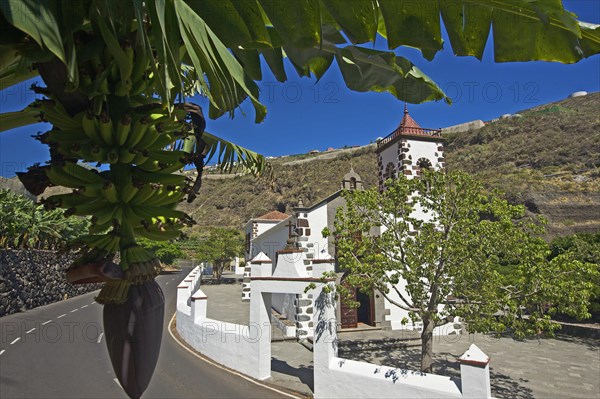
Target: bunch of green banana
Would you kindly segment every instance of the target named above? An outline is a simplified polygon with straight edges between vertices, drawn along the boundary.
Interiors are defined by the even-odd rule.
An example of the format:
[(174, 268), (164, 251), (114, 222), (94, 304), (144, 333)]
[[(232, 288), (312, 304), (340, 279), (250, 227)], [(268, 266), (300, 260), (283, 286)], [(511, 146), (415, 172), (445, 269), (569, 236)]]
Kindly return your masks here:
[[(179, 238), (181, 227), (195, 223), (185, 213), (174, 209), (189, 191), (192, 182), (182, 174), (175, 173), (192, 160), (190, 154), (182, 151), (168, 151), (164, 148), (186, 134), (185, 113), (184, 109), (177, 109), (171, 115), (156, 105), (132, 108), (129, 112), (121, 113), (116, 123), (105, 110), (96, 116), (91, 109), (73, 118), (69, 117), (64, 109), (49, 100), (40, 105), (58, 125), (38, 138), (49, 145), (61, 155), (63, 160), (51, 163), (45, 172), (51, 184), (72, 188), (74, 192), (51, 196), (43, 200), (47, 208), (64, 208), (67, 215), (92, 215), (90, 235), (83, 240), (85, 251), (99, 250), (110, 255), (120, 252), (120, 267), (125, 272), (124, 277), (130, 284), (140, 284), (155, 277), (161, 265), (154, 256), (136, 245), (136, 237), (143, 237), (154, 240), (171, 240)], [(108, 281), (98, 297), (98, 301), (108, 303), (119, 303), (125, 300), (127, 291), (114, 281)], [(109, 165), (109, 169), (101, 172), (79, 165), (76, 160)], [(102, 109), (110, 108), (108, 102)]]
[[(176, 228), (194, 223), (184, 212), (172, 209), (185, 195), (184, 190), (186, 179), (183, 175), (167, 174), (151, 174), (128, 165), (119, 166), (119, 176), (113, 176), (112, 172), (106, 173), (88, 169), (72, 162), (65, 162), (61, 165), (52, 164), (45, 172), (52, 183), (75, 189), (71, 193), (54, 195), (42, 200), (47, 208), (64, 208), (69, 215), (92, 215), (92, 232), (97, 233), (113, 227), (118, 230), (125, 224), (134, 230), (134, 234), (153, 239), (167, 240), (177, 238), (179, 234)], [(86, 244), (115, 252), (119, 250), (118, 241), (114, 239), (108, 242)], [(113, 183), (112, 177), (118, 181)]]

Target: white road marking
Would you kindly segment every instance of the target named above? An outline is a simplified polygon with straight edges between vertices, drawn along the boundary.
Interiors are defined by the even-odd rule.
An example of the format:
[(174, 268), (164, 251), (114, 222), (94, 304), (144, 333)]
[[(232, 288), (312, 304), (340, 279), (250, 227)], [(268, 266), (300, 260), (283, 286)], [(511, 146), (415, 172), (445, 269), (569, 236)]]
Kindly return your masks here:
[(51, 322), (53, 320), (49, 320), (43, 323), (41, 324), (44, 325), (45, 325)]
[(97, 343), (100, 343), (104, 334), (105, 333), (100, 333), (98, 339), (97, 338)]
[(87, 307), (90, 305), (85, 305), (80, 308), (82, 309)]
[(25, 333), (28, 334), (34, 331), (35, 330), (37, 329), (35, 328), (34, 328), (30, 329), (30, 330)]
[(63, 314), (57, 317), (57, 319), (59, 319), (67, 315), (65, 314)]
[(71, 313), (75, 312), (79, 310), (77, 307), (75, 310), (74, 308), (71, 312)]
[(2, 355), (5, 351), (6, 350), (0, 350), (0, 355)]
[(96, 303), (94, 300), (93, 302), (89, 303), (92, 305)]
[(11, 345), (15, 344), (17, 342), (21, 339), (21, 337), (17, 337), (17, 338), (13, 340), (10, 344)]
[(168, 285), (169, 283), (170, 282), (166, 282), (165, 285)]
[(121, 384), (120, 383), (117, 378), (113, 378), (114, 382), (122, 388)]

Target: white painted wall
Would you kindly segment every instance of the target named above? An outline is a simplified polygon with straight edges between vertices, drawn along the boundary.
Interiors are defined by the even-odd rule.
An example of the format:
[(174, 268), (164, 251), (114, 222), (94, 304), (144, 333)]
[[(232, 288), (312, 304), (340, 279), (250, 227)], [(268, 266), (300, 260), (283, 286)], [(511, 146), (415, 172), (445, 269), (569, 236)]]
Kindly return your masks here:
[[(207, 318), (206, 313), (208, 300), (199, 287), (201, 279), (189, 276), (178, 286), (176, 320), (177, 330), (181, 337), (196, 350), (225, 366), (252, 376), (256, 376), (256, 365), (259, 357), (257, 344), (262, 334), (271, 334), (270, 322), (262, 327), (256, 324), (240, 325)], [(194, 297), (205, 297), (206, 298), (193, 300)]]
[(383, 172), (385, 175), (387, 165), (391, 162), (395, 165), (396, 173), (398, 175), (398, 150), (400, 141), (398, 141), (383, 150), (380, 154), (382, 162)]
[(234, 273), (237, 275), (242, 275), (244, 274), (245, 266), (241, 266), (241, 261), (239, 257), (236, 257), (233, 262), (234, 264)]
[[(267, 220), (263, 221), (259, 221), (252, 219), (246, 223), (245, 228), (245, 235), (249, 234), (251, 239), (250, 247), (250, 251), (246, 255), (250, 260), (259, 253), (264, 252), (262, 248), (257, 248), (254, 239), (259, 236), (282, 223), (280, 221), (272, 220), (274, 221)], [(253, 226), (255, 222), (257, 229), (256, 237), (254, 237), (254, 233)]]
[[(429, 160), (434, 169), (439, 169), (439, 163), (437, 158), (442, 156), (442, 153), (438, 152), (437, 148), (439, 144), (438, 142), (426, 141), (422, 141), (414, 139), (405, 139), (410, 144), (410, 148), (408, 154), (412, 156), (412, 162), (414, 166), (420, 158), (425, 158)], [(438, 156), (434, 156), (437, 152)], [(384, 169), (386, 164), (384, 162)]]
[(262, 234), (277, 225), (280, 221), (272, 220), (274, 221), (256, 221), (257, 225), (257, 236)]
[(312, 243), (313, 247), (309, 249), (309, 253), (311, 250), (314, 254), (314, 258), (318, 258), (318, 254), (323, 250), (327, 251), (327, 239), (322, 237), (322, 231), (327, 225), (327, 203), (325, 203), (309, 212), (307, 218), (309, 222), (311, 233), (308, 239), (308, 243)]
[(265, 253), (270, 259), (276, 259), (276, 255), (275, 252), (281, 250), (285, 247), (289, 233), (287, 225), (287, 219), (286, 219), (252, 240), (252, 248), (251, 259), (253, 258), (261, 252)]
[(294, 303), (296, 296), (295, 294), (272, 294), (272, 307), (278, 312), (289, 320), (294, 321), (296, 316), (296, 307)]

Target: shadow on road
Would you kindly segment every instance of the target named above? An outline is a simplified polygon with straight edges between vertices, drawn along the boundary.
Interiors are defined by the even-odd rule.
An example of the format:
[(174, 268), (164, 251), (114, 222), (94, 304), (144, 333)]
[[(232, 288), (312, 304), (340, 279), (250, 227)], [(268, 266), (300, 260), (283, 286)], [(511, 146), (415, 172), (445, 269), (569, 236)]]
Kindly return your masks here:
[(581, 345), (585, 346), (588, 350), (596, 352), (600, 351), (600, 342), (597, 338), (589, 337), (583, 337), (573, 336), (561, 334), (556, 334), (554, 339), (575, 344)]
[(271, 367), (272, 371), (273, 371), (299, 378), (300, 381), (308, 386), (310, 390), (314, 392), (314, 381), (313, 368), (312, 366), (300, 365), (297, 367), (292, 366), (285, 362), (272, 357), (271, 363)]

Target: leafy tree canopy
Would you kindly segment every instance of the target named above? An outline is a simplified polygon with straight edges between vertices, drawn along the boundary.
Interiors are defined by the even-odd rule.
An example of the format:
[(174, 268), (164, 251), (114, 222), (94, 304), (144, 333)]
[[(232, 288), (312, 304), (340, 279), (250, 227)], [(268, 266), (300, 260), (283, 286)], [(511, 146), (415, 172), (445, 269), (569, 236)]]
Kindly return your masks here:
[(239, 230), (230, 228), (217, 227), (211, 229), (208, 235), (200, 244), (198, 248), (197, 255), (200, 260), (211, 262), (213, 266), (213, 275), (220, 281), (224, 269), (235, 257), (242, 256), (244, 251), (244, 241), (242, 233)]
[(185, 251), (182, 251), (177, 243), (165, 241), (155, 241), (144, 238), (139, 239), (139, 245), (147, 249), (151, 252), (160, 260), (163, 265), (172, 265), (176, 259), (180, 259), (186, 256)]
[[(407, 311), (412, 322), (423, 322), (421, 371), (431, 371), (432, 331), (455, 316), (463, 318), (470, 332), (511, 332), (517, 337), (550, 333), (558, 327), (549, 317), (557, 312), (580, 318), (588, 317), (588, 303), (598, 271), (596, 265), (576, 259), (566, 252), (548, 260), (549, 246), (539, 237), (544, 228), (539, 222), (523, 219), (524, 207), (511, 205), (494, 193), (485, 193), (481, 184), (462, 172), (425, 172), (421, 178), (408, 179), (402, 175), (397, 180), (388, 180), (384, 192), (380, 193), (375, 189), (343, 193), (348, 205), (337, 210), (333, 234), (337, 241), (337, 257), (341, 268), (347, 272), (346, 283), (366, 291), (377, 290), (392, 304)], [(400, 281), (405, 281), (405, 290), (397, 286)], [(349, 291), (340, 286), (342, 294)]]

